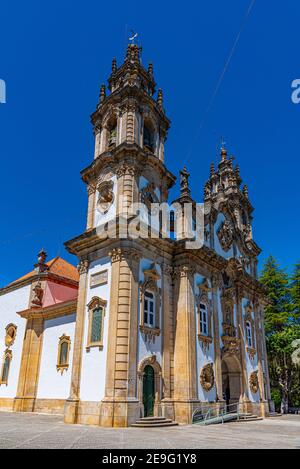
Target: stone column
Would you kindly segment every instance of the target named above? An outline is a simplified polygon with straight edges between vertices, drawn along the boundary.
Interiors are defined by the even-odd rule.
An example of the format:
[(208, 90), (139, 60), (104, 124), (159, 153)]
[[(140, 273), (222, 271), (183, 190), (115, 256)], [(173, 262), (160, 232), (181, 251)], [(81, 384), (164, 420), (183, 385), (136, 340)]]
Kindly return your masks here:
[(139, 402), (137, 396), (137, 349), (138, 327), (138, 289), (139, 267), (139, 255), (135, 250), (118, 248), (113, 250), (111, 254), (112, 264), (112, 285), (110, 303), (108, 343), (105, 396), (102, 402), (100, 424), (104, 426), (125, 427), (136, 421), (139, 417)]
[(267, 410), (265, 394), (264, 383), (264, 377), (262, 365), (262, 335), (259, 328), (259, 312), (255, 305), (254, 312), (255, 337), (257, 354), (258, 366), (258, 376), (260, 392), (261, 404), (261, 411), (262, 417), (266, 417)]
[(212, 284), (212, 297), (213, 319), (213, 326), (214, 342), (215, 364), (215, 375), (217, 398), (217, 402), (223, 403), (223, 393), (222, 370), (222, 362), (220, 340), (219, 314), (218, 301), (218, 289), (220, 286), (220, 277), (218, 274), (214, 274), (211, 280)]
[(242, 300), (241, 289), (237, 285), (236, 290), (236, 297), (237, 319), (237, 331), (238, 337), (240, 341), (240, 352), (242, 372), (242, 402), (245, 406), (245, 412), (248, 412), (247, 406), (249, 403), (249, 394), (248, 379), (246, 358), (245, 339), (244, 341), (243, 327)]
[(162, 360), (163, 395), (162, 398), (162, 412), (164, 417), (174, 419), (174, 410), (173, 399), (171, 399), (171, 361), (173, 354), (173, 345), (172, 341), (173, 325), (172, 315), (173, 315), (171, 300), (172, 278), (173, 268), (167, 264), (163, 264), (162, 269), (162, 313), (162, 349), (163, 353)]
[(75, 332), (73, 354), (73, 359), (70, 395), (65, 404), (64, 417), (65, 423), (70, 423), (74, 424), (77, 423), (79, 402), (80, 402), (80, 386), (82, 362), (84, 327), (86, 311), (86, 300), (87, 286), (89, 261), (86, 259), (80, 261), (78, 268), (80, 276), (77, 307)]
[(43, 318), (37, 318), (29, 317), (27, 320), (22, 353), (17, 393), (14, 403), (14, 411), (18, 412), (33, 412), (37, 395), (41, 355), (43, 338), (44, 324)]
[(186, 424), (191, 423), (193, 411), (199, 403), (197, 392), (197, 384), (198, 380), (196, 362), (196, 329), (195, 312), (194, 289), (194, 269), (189, 265), (182, 265), (176, 269), (176, 275), (178, 275), (178, 285), (177, 289), (178, 293), (177, 304), (175, 344), (174, 355), (174, 398), (175, 418), (177, 422)]
[(268, 400), (269, 406), (269, 411), (271, 412), (275, 412), (275, 406), (271, 396), (271, 389), (270, 384), (269, 369), (267, 352), (266, 343), (265, 331), (264, 322), (264, 314), (262, 311), (261, 317), (261, 321), (262, 341), (262, 355), (264, 359), (265, 372), (266, 386), (266, 399)]

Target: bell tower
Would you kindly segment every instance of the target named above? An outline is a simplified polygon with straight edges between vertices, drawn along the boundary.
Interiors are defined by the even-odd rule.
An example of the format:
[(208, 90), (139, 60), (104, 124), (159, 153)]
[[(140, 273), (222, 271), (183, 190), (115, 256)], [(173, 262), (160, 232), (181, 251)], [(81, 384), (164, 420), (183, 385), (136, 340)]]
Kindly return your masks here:
[[(138, 370), (141, 334), (140, 297), (140, 282), (157, 258), (162, 264), (165, 256), (152, 239), (131, 239), (125, 232), (120, 233), (121, 220), (131, 219), (131, 204), (142, 202), (148, 207), (149, 202), (167, 202), (169, 190), (175, 182), (175, 178), (164, 165), (164, 149), (170, 122), (164, 111), (162, 90), (157, 91), (151, 63), (146, 70), (141, 63), (141, 50), (136, 44), (129, 44), (124, 62), (119, 68), (115, 58), (112, 62), (112, 69), (107, 86), (101, 85), (100, 96), (95, 112), (91, 116), (95, 139), (95, 150), (93, 162), (80, 173), (88, 188), (88, 207), (87, 226), (84, 233), (66, 243), (67, 249), (79, 258), (80, 283), (78, 300), (73, 363), (71, 393), (65, 407), (65, 421), (69, 423), (83, 423), (87, 421), (106, 426), (128, 426), (139, 418), (141, 412), (140, 381)], [(89, 313), (88, 306), (92, 301), (107, 305), (105, 314), (103, 344), (98, 356), (93, 363), (93, 349), (86, 353), (86, 334), (89, 329)], [(93, 371), (92, 381), (96, 375), (103, 388), (102, 393), (91, 406), (83, 402), (85, 396), (91, 393), (86, 376), (89, 369)], [(91, 285), (98, 268), (101, 275), (107, 269), (107, 284), (95, 288)], [(99, 232), (112, 221), (117, 230), (109, 239), (100, 237)], [(162, 270), (154, 281), (158, 292), (157, 283), (162, 282)], [(167, 317), (165, 321), (170, 320), (165, 307)]]
[(153, 64), (149, 64), (146, 70), (141, 63), (141, 49), (135, 44), (128, 45), (124, 62), (119, 68), (115, 58), (112, 62), (112, 70), (108, 82), (108, 87), (101, 85), (99, 102), (95, 111), (91, 117), (95, 138), (95, 145), (94, 162), (82, 172), (83, 179), (88, 185), (89, 200), (87, 230), (92, 229), (113, 218), (122, 215), (128, 215), (130, 204), (143, 201), (144, 196), (150, 197), (152, 201), (163, 202), (167, 200), (169, 188), (174, 184), (175, 178), (167, 169), (164, 164), (164, 149), (170, 122), (165, 113), (163, 103), (163, 93), (161, 89), (156, 92), (156, 85), (153, 72)]

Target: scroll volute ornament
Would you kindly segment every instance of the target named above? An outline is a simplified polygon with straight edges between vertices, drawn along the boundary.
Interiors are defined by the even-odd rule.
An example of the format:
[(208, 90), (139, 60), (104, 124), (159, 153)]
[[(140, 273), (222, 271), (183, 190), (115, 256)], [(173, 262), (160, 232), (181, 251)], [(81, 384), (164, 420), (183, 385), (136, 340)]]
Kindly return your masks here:
[(202, 368), (200, 375), (200, 382), (203, 389), (207, 392), (209, 392), (214, 386), (215, 380), (214, 375), (213, 364), (211, 363), (206, 365)]
[(259, 391), (259, 387), (258, 372), (256, 371), (251, 373), (249, 378), (250, 390), (255, 394)]

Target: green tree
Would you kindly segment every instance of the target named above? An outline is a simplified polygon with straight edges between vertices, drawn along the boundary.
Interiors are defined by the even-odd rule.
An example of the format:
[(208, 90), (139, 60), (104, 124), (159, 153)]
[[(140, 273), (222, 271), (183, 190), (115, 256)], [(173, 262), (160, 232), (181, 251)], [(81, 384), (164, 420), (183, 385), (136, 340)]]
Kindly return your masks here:
[(276, 389), (280, 390), (281, 398), (281, 413), (288, 413), (289, 404), (294, 400), (292, 399), (298, 400), (299, 394), (299, 380), (300, 374), (297, 359), (299, 351), (300, 331), (300, 326), (298, 325), (292, 324), (281, 330), (269, 334), (267, 338), (267, 344), (269, 363), (271, 385), (273, 389), (273, 394), (276, 394)]
[(260, 279), (266, 290), (269, 303), (265, 310), (265, 328), (267, 334), (282, 331), (285, 326), (289, 324), (289, 320), (291, 315), (291, 310), (289, 290), (289, 279), (287, 273), (280, 268), (274, 257), (270, 256), (264, 265)]
[(300, 262), (298, 262), (295, 266), (294, 271), (291, 278), (290, 294), (291, 296), (291, 307), (293, 315), (295, 322), (300, 323)]

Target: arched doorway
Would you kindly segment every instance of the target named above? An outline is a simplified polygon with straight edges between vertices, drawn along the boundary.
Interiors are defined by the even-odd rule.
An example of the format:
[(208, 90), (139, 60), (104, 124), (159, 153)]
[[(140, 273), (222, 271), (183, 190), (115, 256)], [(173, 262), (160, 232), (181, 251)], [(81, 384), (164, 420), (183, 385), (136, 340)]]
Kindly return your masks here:
[(154, 374), (154, 370), (152, 366), (148, 365), (144, 368), (143, 381), (143, 394), (144, 416), (146, 417), (150, 417), (154, 415), (155, 390)]
[(160, 410), (162, 386), (162, 372), (160, 364), (156, 361), (156, 356), (154, 355), (145, 358), (138, 364), (138, 398), (141, 405), (141, 416), (147, 417), (160, 415)]
[(242, 392), (242, 378), (241, 367), (239, 362), (237, 358), (233, 356), (225, 356), (222, 361), (222, 376), (223, 394), (223, 398), (228, 406), (239, 402)]

